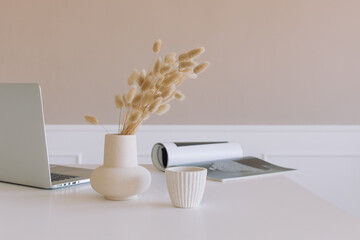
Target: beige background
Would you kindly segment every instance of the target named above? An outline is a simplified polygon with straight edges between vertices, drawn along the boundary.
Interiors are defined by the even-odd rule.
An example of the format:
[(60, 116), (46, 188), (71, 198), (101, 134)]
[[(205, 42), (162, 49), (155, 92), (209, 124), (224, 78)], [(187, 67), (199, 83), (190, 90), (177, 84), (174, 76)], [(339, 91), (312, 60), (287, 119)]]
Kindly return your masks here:
[(164, 43), (162, 54), (171, 51), (181, 52), (197, 46), (206, 46), (206, 53), (198, 60), (211, 62), (211, 67), (197, 79), (185, 82), (180, 89), (188, 96), (184, 102), (173, 102), (171, 111), (165, 115), (152, 117), (145, 123), (152, 124), (360, 124), (359, 92), (360, 78), (360, 0), (305, 0), (301, 1), (281, 0), (237, 0), (232, 1), (188, 0), (175, 1), (163, 0), (142, 1), (126, 0), (60, 0), (0, 0), (0, 82), (37, 82), (42, 84), (46, 122), (53, 124), (84, 124), (83, 114), (95, 114), (104, 124), (116, 123), (117, 112), (113, 104), (113, 95), (127, 91), (126, 79), (133, 68), (148, 68), (154, 59), (151, 49), (154, 40), (161, 38)]

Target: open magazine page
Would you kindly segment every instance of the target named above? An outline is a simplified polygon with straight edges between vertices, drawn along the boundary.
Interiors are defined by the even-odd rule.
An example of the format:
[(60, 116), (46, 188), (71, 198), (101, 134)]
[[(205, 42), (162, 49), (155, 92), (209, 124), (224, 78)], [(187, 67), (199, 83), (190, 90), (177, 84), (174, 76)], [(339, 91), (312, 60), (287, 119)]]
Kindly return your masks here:
[(152, 161), (155, 167), (160, 171), (164, 171), (166, 167), (177, 166), (197, 166), (207, 168), (208, 172), (208, 179), (219, 181), (224, 181), (233, 180), (238, 178), (254, 176), (258, 175), (276, 173), (293, 170), (293, 169), (277, 166), (255, 157), (243, 157), (243, 152), (240, 144), (232, 142), (165, 142), (155, 144), (152, 150)]
[(240, 178), (265, 174), (278, 173), (293, 170), (295, 169), (286, 168), (271, 164), (263, 160), (253, 157), (245, 157), (235, 160), (230, 160), (210, 162), (194, 163), (189, 165), (196, 166), (207, 168), (208, 172), (207, 178), (211, 180), (220, 181), (225, 181), (234, 180)]

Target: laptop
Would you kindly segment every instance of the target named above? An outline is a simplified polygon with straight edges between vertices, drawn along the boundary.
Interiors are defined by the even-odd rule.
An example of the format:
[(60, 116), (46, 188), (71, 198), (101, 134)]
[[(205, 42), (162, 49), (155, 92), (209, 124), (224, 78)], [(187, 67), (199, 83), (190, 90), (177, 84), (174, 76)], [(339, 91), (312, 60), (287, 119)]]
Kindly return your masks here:
[(48, 155), (41, 92), (40, 86), (35, 83), (0, 83), (0, 181), (46, 189), (54, 189), (89, 182), (89, 178), (92, 170), (55, 165), (50, 165)]

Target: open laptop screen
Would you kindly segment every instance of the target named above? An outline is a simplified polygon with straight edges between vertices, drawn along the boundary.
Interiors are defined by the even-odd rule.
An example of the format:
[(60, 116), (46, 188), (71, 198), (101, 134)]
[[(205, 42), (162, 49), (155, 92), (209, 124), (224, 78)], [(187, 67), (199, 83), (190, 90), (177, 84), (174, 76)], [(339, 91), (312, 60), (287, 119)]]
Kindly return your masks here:
[(27, 185), (48, 188), (51, 186), (47, 151), (42, 103), (40, 85), (32, 83), (0, 83), (0, 180), (2, 181)]

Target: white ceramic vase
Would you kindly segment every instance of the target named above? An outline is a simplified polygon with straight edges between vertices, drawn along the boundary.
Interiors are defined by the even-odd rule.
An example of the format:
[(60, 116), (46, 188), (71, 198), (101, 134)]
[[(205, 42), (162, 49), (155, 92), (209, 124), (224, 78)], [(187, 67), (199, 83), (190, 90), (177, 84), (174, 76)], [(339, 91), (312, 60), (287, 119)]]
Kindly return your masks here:
[(145, 168), (138, 165), (137, 158), (137, 154), (136, 135), (123, 135), (109, 134), (105, 136), (104, 164), (93, 171), (90, 178), (92, 188), (97, 192), (104, 195), (105, 199), (112, 200), (128, 200), (136, 198), (137, 195), (147, 190), (151, 182), (151, 176), (149, 171)]

